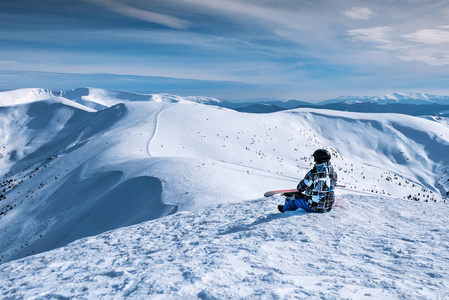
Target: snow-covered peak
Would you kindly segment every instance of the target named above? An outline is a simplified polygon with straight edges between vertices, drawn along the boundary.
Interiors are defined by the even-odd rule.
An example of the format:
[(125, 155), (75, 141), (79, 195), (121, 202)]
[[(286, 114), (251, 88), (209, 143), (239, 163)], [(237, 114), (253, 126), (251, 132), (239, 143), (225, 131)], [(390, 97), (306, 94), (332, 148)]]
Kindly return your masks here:
[(96, 110), (85, 106), (81, 103), (77, 103), (68, 99), (61, 97), (61, 93), (46, 89), (36, 88), (30, 88), (28, 89), (22, 89), (0, 92), (0, 106), (6, 107), (10, 106), (26, 104), (42, 101), (57, 102), (80, 109), (92, 112)]
[(53, 99), (55, 98), (51, 90), (44, 89), (38, 88), (29, 88), (25, 89), (21, 89), (8, 91), (0, 92), (0, 106), (9, 106), (22, 104), (29, 103), (42, 100)]
[(81, 104), (94, 109), (99, 110), (127, 101), (126, 99), (119, 99), (117, 96), (117, 92), (94, 88), (80, 88), (57, 93), (62, 97)]
[[(398, 103), (406, 101), (412, 103), (413, 103), (413, 101), (429, 103), (437, 103), (437, 101), (436, 100), (441, 99), (445, 99), (445, 97), (434, 95), (427, 94), (423, 93), (390, 93), (392, 94), (387, 94), (382, 96), (378, 96), (371, 99), (378, 102), (383, 101), (387, 102), (390, 100), (393, 102), (398, 102)], [(449, 97), (446, 98), (449, 99)]]
[(200, 96), (180, 96), (168, 94), (167, 93), (164, 93), (160, 94), (151, 94), (151, 99), (152, 101), (168, 103), (197, 103), (201, 104), (210, 105), (222, 106), (227, 101), (220, 100), (216, 98)]
[(134, 102), (138, 101), (142, 102), (146, 102), (150, 101), (162, 103), (179, 103), (192, 102), (204, 104), (219, 104), (224, 101), (214, 98), (198, 96), (178, 96), (165, 93), (157, 94), (146, 94), (123, 91), (109, 90), (94, 88), (79, 88), (68, 91), (59, 92), (60, 96), (82, 104), (88, 106), (99, 109), (113, 106), (119, 103)]

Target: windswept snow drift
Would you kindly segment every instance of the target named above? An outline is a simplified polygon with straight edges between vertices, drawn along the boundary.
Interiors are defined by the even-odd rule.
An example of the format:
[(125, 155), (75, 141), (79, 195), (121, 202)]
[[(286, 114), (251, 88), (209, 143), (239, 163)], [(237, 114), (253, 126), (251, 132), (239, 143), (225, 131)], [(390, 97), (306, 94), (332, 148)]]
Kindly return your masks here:
[[(67, 297), (134, 296), (153, 295), (208, 298), (283, 297), (288, 295), (338, 298), (367, 296), (446, 297), (443, 282), (447, 280), (447, 243), (441, 226), (447, 222), (447, 205), (443, 202), (449, 188), (449, 125), (445, 118), (420, 118), (396, 114), (364, 114), (312, 109), (298, 109), (263, 115), (242, 113), (215, 106), (199, 104), (199, 98), (189, 99), (164, 95), (145, 95), (89, 89), (79, 89), (64, 95), (51, 93), (16, 101), (9, 93), (6, 101), (0, 96), (0, 169), (4, 174), (1, 184), (0, 213), (0, 277), (0, 291), (4, 297)], [(281, 198), (259, 199), (266, 190), (293, 188), (312, 165), (311, 155), (316, 148), (329, 148), (341, 183), (347, 188), (336, 192), (340, 201), (333, 212), (323, 215), (277, 214), (276, 206)], [(417, 275), (407, 277), (397, 270), (404, 268)], [(74, 286), (71, 290), (59, 282), (63, 279)]]

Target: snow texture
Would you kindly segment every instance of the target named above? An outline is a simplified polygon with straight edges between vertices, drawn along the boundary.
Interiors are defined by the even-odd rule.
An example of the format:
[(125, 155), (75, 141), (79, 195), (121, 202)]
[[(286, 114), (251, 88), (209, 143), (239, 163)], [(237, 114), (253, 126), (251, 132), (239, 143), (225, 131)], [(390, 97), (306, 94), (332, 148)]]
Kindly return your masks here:
[[(315, 109), (297, 109), (268, 114), (248, 114), (214, 106), (216, 102), (197, 97), (186, 98), (166, 95), (146, 95), (94, 89), (82, 89), (58, 93), (36, 88), (0, 93), (0, 170), (3, 174), (0, 192), (0, 296), (6, 299), (98, 298), (207, 299), (444, 299), (449, 297), (447, 290), (449, 258), (447, 193), (449, 189), (449, 122), (444, 117), (421, 118), (397, 114), (364, 114)], [(311, 155), (316, 148), (327, 148), (332, 154), (332, 162), (345, 189), (337, 189), (337, 200), (332, 213), (310, 214), (299, 211), (280, 214), (276, 206), (284, 201), (282, 197), (261, 198), (265, 191), (294, 187), (312, 165)]]
[(303, 298), (312, 299), (444, 299), (448, 297), (447, 284), (449, 277), (447, 273), (448, 229), (446, 225), (447, 207), (446, 203), (427, 203), (381, 197), (348, 195), (341, 195), (331, 214), (309, 214), (301, 212), (278, 214), (272, 209), (280, 199), (265, 199), (249, 200), (244, 203), (224, 204), (195, 212), (183, 212), (164, 218), (104, 233), (94, 237), (79, 240), (65, 247), (0, 266), (3, 297), (82, 298), (102, 298), (207, 299)]

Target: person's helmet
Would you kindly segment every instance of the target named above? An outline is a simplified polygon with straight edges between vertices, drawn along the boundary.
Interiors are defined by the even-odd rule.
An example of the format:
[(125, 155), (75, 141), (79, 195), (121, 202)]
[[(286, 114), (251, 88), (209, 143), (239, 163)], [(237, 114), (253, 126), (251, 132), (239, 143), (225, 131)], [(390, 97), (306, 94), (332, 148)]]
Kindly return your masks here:
[(331, 154), (325, 149), (318, 149), (313, 153), (313, 157), (314, 157), (316, 162), (319, 163), (326, 162), (330, 160), (331, 158)]

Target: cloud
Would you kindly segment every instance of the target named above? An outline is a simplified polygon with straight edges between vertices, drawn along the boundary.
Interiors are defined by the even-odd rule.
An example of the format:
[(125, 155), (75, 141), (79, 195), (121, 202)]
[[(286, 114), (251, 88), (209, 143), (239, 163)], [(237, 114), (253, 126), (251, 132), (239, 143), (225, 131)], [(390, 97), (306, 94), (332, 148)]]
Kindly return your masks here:
[(19, 63), (17, 61), (9, 60), (0, 60), (0, 66), (3, 65), (10, 65)]
[(449, 43), (449, 26), (439, 26), (438, 29), (422, 29), (402, 36), (407, 44), (404, 51), (397, 56), (404, 61), (416, 61), (425, 63), (432, 66), (444, 66), (449, 65), (449, 55), (447, 51), (447, 43)]
[(104, 7), (109, 10), (127, 16), (149, 22), (158, 24), (172, 28), (177, 29), (186, 29), (190, 23), (186, 21), (172, 16), (164, 14), (157, 13), (137, 8), (111, 0), (84, 0)]
[(305, 28), (304, 22), (301, 18), (301, 15), (293, 10), (283, 7), (281, 2), (277, 8), (253, 4), (244, 1), (222, 0), (182, 0), (181, 3), (188, 3), (202, 8), (206, 8), (212, 10), (217, 14), (226, 14), (232, 17), (241, 19), (242, 14), (246, 16), (280, 24), (292, 28), (297, 28), (301, 29)]
[(439, 26), (440, 29), (430, 30), (426, 29), (403, 35), (398, 35), (390, 37), (389, 33), (394, 30), (390, 27), (376, 27), (351, 30), (347, 32), (353, 37), (353, 41), (359, 41), (374, 44), (376, 48), (392, 54), (403, 61), (410, 62), (415, 61), (424, 63), (431, 66), (444, 66), (449, 65), (449, 55), (447, 51), (445, 43), (449, 43), (449, 30), (449, 26)]
[(352, 10), (344, 12), (344, 13), (347, 17), (351, 19), (355, 19), (366, 20), (372, 18), (370, 17), (376, 14), (371, 10), (372, 9), (359, 7), (354, 7)]
[(346, 31), (352, 36), (353, 36), (353, 40), (372, 43), (379, 44), (382, 46), (387, 46), (393, 44), (389, 38), (388, 33), (394, 30), (390, 27), (384, 26), (386, 27), (375, 27), (359, 29), (350, 30)]
[[(389, 77), (401, 73), (396, 82), (411, 83), (413, 78), (436, 74), (448, 74), (447, 44), (449, 31), (449, 22), (444, 22), (449, 6), (447, 0), (357, 1), (313, 0), (110, 0), (85, 0), (67, 1), (64, 5), (54, 6), (54, 0), (31, 1), (19, 0), (16, 8), (0, 1), (0, 40), (7, 41), (0, 48), (0, 69), (14, 69), (86, 73), (101, 72), (106, 73), (236, 81), (267, 84), (300, 82), (315, 83), (317, 88), (331, 84), (337, 79), (352, 87), (365, 80), (380, 85), (379, 78), (385, 78), (384, 84), (390, 84)], [(313, 85), (303, 84), (311, 90)]]
[(442, 66), (449, 65), (449, 55), (447, 55), (445, 51), (444, 53), (434, 49), (428, 48), (423, 48), (421, 49), (417, 48), (409, 51), (407, 54), (399, 55), (399, 58), (405, 61), (416, 61), (423, 62), (429, 65), (434, 66)]
[[(404, 38), (410, 41), (415, 42), (426, 44), (432, 44), (437, 45), (435, 44), (449, 43), (449, 30), (434, 29), (434, 30), (429, 29), (425, 29), (423, 30), (419, 30), (413, 33), (403, 35)], [(439, 28), (445, 29), (449, 29), (449, 26), (442, 26)]]

